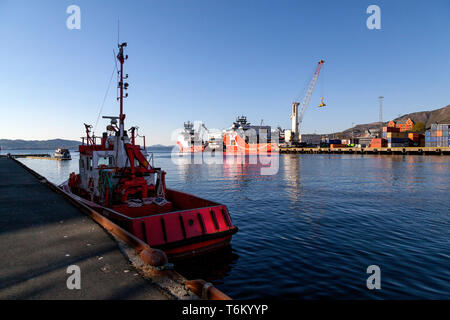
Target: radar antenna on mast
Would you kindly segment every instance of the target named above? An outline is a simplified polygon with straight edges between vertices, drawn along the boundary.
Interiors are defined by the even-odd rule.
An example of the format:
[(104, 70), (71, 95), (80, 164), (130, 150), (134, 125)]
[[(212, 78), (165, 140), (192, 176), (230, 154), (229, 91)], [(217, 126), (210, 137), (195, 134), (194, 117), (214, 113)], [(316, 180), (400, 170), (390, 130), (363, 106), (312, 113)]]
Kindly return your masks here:
[(128, 89), (129, 84), (128, 83), (123, 81), (123, 80), (128, 78), (128, 73), (124, 78), (123, 73), (123, 68), (124, 62), (127, 58), (128, 60), (128, 55), (124, 55), (124, 48), (127, 47), (127, 43), (125, 42), (121, 44), (118, 44), (119, 52), (117, 56), (117, 58), (120, 63), (120, 69), (119, 73), (120, 77), (118, 84), (118, 88), (120, 89), (120, 97), (119, 95), (120, 105), (119, 125), (120, 131), (120, 136), (122, 136), (124, 132), (124, 123), (125, 115), (123, 112), (123, 99), (129, 96), (126, 92), (125, 96), (123, 91)]

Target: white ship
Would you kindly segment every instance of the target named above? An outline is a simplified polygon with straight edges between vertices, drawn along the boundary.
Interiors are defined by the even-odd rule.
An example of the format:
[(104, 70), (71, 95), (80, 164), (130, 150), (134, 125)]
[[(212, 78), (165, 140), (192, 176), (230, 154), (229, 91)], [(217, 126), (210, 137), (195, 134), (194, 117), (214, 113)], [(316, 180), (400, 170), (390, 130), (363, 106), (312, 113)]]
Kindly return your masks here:
[(53, 159), (54, 158), (61, 160), (71, 160), (71, 156), (69, 151), (68, 149), (60, 148), (58, 149), (57, 149), (53, 155)]

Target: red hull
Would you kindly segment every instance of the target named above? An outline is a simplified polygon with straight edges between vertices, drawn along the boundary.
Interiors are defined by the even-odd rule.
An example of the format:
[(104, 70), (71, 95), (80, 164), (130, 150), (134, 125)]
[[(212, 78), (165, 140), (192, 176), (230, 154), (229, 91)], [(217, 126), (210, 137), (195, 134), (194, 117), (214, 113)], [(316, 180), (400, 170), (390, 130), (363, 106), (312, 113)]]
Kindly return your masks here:
[(233, 225), (226, 206), (222, 205), (184, 193), (178, 191), (167, 189), (167, 198), (169, 202), (161, 206), (155, 203), (138, 207), (130, 207), (126, 205), (113, 206), (108, 208), (86, 199), (72, 192), (68, 186), (64, 184), (63, 189), (76, 195), (80, 200), (154, 248), (163, 250), (171, 260), (184, 258), (216, 250), (230, 244), (232, 235), (238, 231), (237, 227)]
[(274, 152), (278, 151), (278, 146), (274, 143), (246, 143), (242, 137), (237, 134), (232, 136), (229, 134), (225, 134), (223, 140), (225, 148), (225, 152), (228, 154), (241, 154), (252, 155), (265, 154)]
[(204, 146), (193, 146), (187, 147), (187, 148), (182, 146), (180, 142), (177, 142), (178, 148), (179, 146), (180, 153), (191, 153), (204, 152), (205, 148)]

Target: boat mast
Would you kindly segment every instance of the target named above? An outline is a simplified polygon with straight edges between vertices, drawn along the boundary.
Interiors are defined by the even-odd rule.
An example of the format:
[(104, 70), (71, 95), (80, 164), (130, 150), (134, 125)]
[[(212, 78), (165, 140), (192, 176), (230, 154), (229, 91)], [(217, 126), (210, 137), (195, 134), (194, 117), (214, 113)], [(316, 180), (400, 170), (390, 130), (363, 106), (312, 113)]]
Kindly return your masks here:
[(124, 131), (124, 123), (125, 115), (123, 112), (123, 100), (124, 96), (125, 98), (129, 96), (126, 92), (125, 97), (122, 91), (127, 90), (129, 84), (128, 83), (124, 83), (123, 80), (128, 78), (127, 74), (124, 78), (123, 73), (123, 65), (125, 60), (128, 59), (128, 55), (124, 55), (123, 49), (128, 45), (125, 41), (124, 43), (118, 45), (119, 49), (119, 54), (118, 52), (117, 59), (119, 60), (120, 64), (120, 79), (118, 85), (118, 86), (120, 90), (120, 97), (118, 98), (120, 101), (120, 110), (119, 123), (120, 135), (122, 138)]

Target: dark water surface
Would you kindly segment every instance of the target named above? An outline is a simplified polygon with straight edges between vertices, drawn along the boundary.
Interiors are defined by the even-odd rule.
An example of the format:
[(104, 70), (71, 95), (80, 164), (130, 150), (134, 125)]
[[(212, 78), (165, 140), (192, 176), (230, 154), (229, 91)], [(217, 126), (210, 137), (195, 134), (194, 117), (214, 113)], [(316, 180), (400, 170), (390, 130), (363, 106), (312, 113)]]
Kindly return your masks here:
[[(278, 173), (274, 175), (260, 175), (260, 165), (226, 163), (222, 164), (203, 164), (173, 163), (170, 153), (161, 151), (154, 154), (155, 165), (167, 170), (167, 186), (228, 205), (233, 221), (241, 230), (233, 237), (232, 248), (175, 266), (187, 278), (204, 278), (234, 298), (312, 299), (317, 298), (346, 299), (392, 299), (429, 298), (448, 299), (450, 295), (449, 269), (450, 255), (450, 192), (450, 157), (442, 156), (295, 155), (280, 155)], [(74, 160), (65, 162), (47, 160), (21, 159), (24, 163), (56, 183), (66, 180), (70, 172), (78, 170), (78, 153), (72, 152)], [(368, 265), (378, 265), (381, 269), (381, 290), (368, 290), (366, 286)]]

